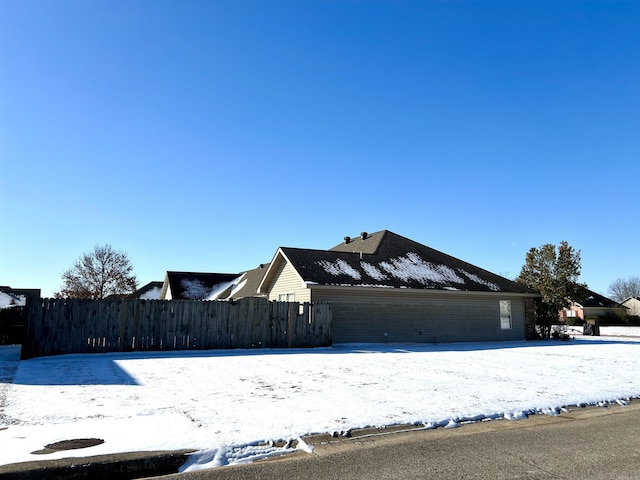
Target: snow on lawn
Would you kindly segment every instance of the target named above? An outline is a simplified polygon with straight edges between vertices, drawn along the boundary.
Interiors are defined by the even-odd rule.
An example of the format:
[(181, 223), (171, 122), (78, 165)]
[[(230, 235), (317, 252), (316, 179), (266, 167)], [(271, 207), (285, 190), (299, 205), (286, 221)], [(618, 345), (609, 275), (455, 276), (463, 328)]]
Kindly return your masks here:
[[(456, 426), (461, 422), (489, 418), (523, 418), (532, 413), (557, 414), (563, 406), (607, 403), (640, 397), (640, 338), (578, 337), (570, 341), (511, 342), (428, 345), (341, 345), (331, 348), (287, 350), (240, 350), (69, 355), (20, 361), (16, 372), (18, 348), (0, 346), (0, 413), (0, 463), (134, 451), (191, 449), (199, 451), (183, 469), (190, 470), (235, 463), (306, 447), (303, 441), (279, 447), (268, 441), (293, 440), (310, 433), (339, 432), (361, 427), (413, 423), (427, 427)], [(104, 438), (103, 445), (45, 455), (31, 454), (50, 443), (77, 438)]]
[(640, 337), (640, 326), (599, 326), (601, 336), (633, 336)]

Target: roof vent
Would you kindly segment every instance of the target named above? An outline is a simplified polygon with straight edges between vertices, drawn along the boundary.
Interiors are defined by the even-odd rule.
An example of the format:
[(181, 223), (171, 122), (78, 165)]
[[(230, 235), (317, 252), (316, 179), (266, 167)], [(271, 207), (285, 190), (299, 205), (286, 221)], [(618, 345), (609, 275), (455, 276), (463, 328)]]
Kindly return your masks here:
[(364, 240), (368, 238), (368, 233), (366, 232), (361, 232), (361, 236), (362, 240)]
[(351, 240), (351, 237), (347, 236), (344, 237), (345, 244), (349, 244)]

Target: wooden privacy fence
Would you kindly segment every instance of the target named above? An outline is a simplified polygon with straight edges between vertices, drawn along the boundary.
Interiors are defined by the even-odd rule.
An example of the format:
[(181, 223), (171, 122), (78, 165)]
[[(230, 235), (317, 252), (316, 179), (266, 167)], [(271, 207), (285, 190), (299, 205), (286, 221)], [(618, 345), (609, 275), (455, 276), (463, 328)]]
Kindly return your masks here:
[(111, 352), (141, 350), (178, 350), (197, 349), (310, 347), (327, 346), (331, 344), (332, 309), (329, 303), (270, 302), (265, 299), (249, 297), (235, 302), (213, 301), (114, 299), (96, 300), (74, 299), (42, 299), (27, 301), (25, 334), (21, 352), (21, 359), (60, 354)]

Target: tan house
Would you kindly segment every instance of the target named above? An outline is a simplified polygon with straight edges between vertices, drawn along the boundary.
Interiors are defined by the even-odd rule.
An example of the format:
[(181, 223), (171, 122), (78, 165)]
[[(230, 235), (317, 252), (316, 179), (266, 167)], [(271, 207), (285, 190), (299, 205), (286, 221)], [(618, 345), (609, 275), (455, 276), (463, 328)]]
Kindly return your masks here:
[(561, 321), (565, 321), (573, 319), (578, 319), (583, 321), (588, 318), (603, 318), (612, 315), (622, 316), (628, 313), (627, 307), (593, 291), (587, 290), (586, 295), (580, 300), (572, 302), (571, 306), (564, 309), (560, 314)]
[(628, 312), (629, 315), (640, 316), (640, 297), (630, 297), (620, 303), (629, 309)]
[(515, 340), (535, 337), (534, 299), (540, 295), (517, 283), (384, 229), (372, 234), (363, 233), (357, 238), (345, 237), (344, 241), (329, 250), (318, 250), (282, 247), (278, 249), (258, 287), (258, 293), (274, 301), (331, 302), (333, 312), (333, 343), (440, 342)]

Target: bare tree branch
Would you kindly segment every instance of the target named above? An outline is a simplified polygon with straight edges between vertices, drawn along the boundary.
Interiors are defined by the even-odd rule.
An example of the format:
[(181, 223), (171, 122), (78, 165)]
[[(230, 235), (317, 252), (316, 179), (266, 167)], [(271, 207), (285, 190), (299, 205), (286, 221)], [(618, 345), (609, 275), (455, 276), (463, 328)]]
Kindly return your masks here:
[(608, 293), (612, 299), (618, 302), (622, 302), (630, 297), (640, 297), (640, 277), (634, 276), (627, 279), (616, 279), (608, 286)]

